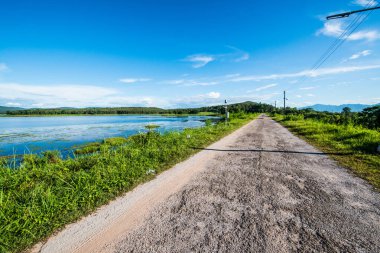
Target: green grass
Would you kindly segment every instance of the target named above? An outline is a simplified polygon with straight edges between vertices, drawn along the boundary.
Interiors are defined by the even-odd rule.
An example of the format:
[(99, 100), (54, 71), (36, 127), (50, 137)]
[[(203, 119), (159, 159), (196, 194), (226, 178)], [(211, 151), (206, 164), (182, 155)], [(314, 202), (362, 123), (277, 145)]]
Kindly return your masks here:
[(8, 168), (0, 159), (0, 252), (18, 252), (24, 250), (68, 224), (93, 211), (98, 207), (104, 204), (141, 183), (151, 179), (155, 176), (151, 171), (159, 173), (182, 161), (198, 151), (191, 147), (205, 147), (238, 128), (257, 116), (253, 114), (247, 115), (240, 115), (233, 117), (229, 125), (222, 123), (195, 129), (187, 129), (182, 132), (171, 132), (161, 135), (155, 132), (140, 134), (126, 138), (117, 138), (107, 139), (103, 142), (90, 144), (82, 148), (77, 157), (72, 159), (62, 160), (58, 152), (45, 152), (43, 156), (26, 155), (20, 167), (16, 169)]
[(380, 155), (375, 151), (380, 143), (380, 132), (375, 130), (371, 130), (356, 126), (347, 126), (323, 123), (315, 120), (304, 120), (302, 116), (285, 116), (277, 115), (273, 118), (278, 121), (294, 133), (325, 152), (334, 153), (347, 153), (350, 155), (330, 155), (343, 166), (352, 170), (355, 174), (371, 183), (375, 188), (380, 189)]

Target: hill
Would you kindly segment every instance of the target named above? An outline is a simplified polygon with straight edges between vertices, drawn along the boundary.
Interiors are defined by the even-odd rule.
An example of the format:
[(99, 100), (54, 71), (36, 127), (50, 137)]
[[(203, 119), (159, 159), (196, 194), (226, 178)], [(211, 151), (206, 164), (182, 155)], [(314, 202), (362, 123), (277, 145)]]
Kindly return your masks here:
[(0, 106), (0, 114), (4, 114), (8, 111), (14, 111), (23, 110), (23, 108), (16, 107), (12, 107)]

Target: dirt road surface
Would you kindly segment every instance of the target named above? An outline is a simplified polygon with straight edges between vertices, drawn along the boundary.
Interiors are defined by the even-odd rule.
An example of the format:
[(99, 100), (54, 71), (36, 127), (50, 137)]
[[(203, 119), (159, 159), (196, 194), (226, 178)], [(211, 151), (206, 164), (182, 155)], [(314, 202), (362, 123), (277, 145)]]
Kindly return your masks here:
[[(372, 189), (365, 181), (354, 176), (319, 151), (293, 135), (287, 130), (267, 117), (263, 116), (183, 163), (164, 173), (154, 180), (101, 209), (97, 213), (71, 226), (39, 248), (43, 252), (241, 252), (380, 252), (380, 194)], [(75, 235), (82, 238), (73, 243)]]
[(140, 227), (127, 235), (117, 246), (116, 252), (296, 252), (380, 252), (380, 195), (372, 191), (365, 181), (354, 177), (338, 166), (331, 160), (309, 145), (294, 136), (281, 126), (267, 117), (263, 117), (255, 122), (246, 134), (242, 136), (226, 149), (218, 151), (218, 155), (208, 166), (207, 170), (196, 177), (182, 189), (156, 208)]

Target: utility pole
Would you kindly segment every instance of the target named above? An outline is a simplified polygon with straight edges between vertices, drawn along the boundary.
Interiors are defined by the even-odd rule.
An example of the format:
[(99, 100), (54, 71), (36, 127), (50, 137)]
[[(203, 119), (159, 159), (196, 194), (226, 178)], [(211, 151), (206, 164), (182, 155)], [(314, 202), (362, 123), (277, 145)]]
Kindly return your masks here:
[(225, 124), (227, 124), (229, 116), (229, 114), (227, 104), (227, 100), (225, 100)]
[(277, 101), (275, 101), (274, 105), (275, 109), (274, 107), (274, 113), (278, 112), (277, 111)]
[(286, 100), (288, 100), (286, 97), (286, 91), (284, 91), (284, 99), (283, 97), (284, 103), (284, 113), (285, 115), (286, 107)]
[(370, 11), (378, 9), (380, 9), (380, 6), (377, 6), (375, 7), (364, 9), (353, 11), (337, 14), (329, 16), (325, 19), (329, 20), (343, 18), (349, 17), (351, 15), (357, 13), (363, 12)]

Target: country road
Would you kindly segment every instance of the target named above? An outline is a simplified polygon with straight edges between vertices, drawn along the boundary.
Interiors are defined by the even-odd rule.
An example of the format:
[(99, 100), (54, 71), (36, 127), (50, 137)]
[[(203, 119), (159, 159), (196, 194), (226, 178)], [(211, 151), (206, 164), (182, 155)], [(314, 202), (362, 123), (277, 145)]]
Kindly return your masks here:
[[(380, 252), (380, 194), (371, 188), (365, 181), (354, 176), (347, 170), (340, 167), (327, 156), (293, 135), (286, 129), (266, 116), (261, 117), (229, 136), (211, 146), (177, 167), (164, 173), (152, 181), (110, 204), (111, 208), (107, 207), (100, 209), (97, 213), (68, 228), (39, 248), (41, 252), (238, 252)], [(101, 223), (106, 219), (105, 225), (93, 225), (97, 220)], [(77, 239), (87, 234), (89, 238)], [(98, 232), (90, 234), (91, 228)], [(111, 211), (120, 212), (115, 216)]]

